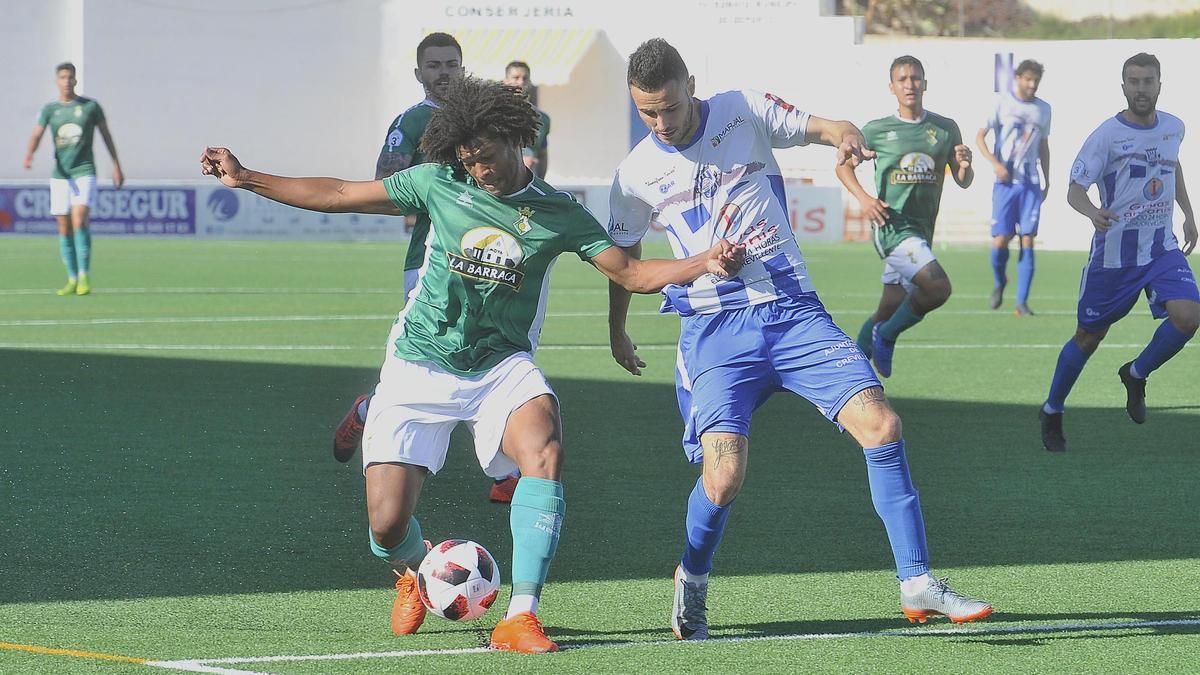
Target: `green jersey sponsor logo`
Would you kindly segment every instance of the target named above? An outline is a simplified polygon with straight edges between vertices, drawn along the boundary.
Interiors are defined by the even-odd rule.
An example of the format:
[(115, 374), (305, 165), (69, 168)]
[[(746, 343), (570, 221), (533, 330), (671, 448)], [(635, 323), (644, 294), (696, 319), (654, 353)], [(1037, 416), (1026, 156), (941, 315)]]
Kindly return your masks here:
[(490, 227), (480, 227), (469, 230), (461, 239), (461, 255), (447, 251), (448, 265), (451, 272), (476, 281), (501, 284), (516, 290), (520, 289), (524, 276), (519, 267), (524, 258), (524, 252), (516, 238), (504, 231)]
[(889, 178), (891, 184), (936, 183), (938, 177), (936, 173), (937, 166), (934, 159), (927, 154), (920, 152), (911, 152), (904, 155), (900, 160), (896, 169), (891, 172)]

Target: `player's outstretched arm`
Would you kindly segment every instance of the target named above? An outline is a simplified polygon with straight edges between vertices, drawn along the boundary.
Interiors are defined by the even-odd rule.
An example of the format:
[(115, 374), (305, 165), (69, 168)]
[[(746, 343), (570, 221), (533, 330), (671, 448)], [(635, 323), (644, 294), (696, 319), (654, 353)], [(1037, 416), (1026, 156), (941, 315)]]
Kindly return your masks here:
[(28, 150), (23, 162), (23, 167), (27, 170), (32, 169), (33, 158), (46, 127), (37, 124), (34, 129), (28, 145)]
[(621, 247), (610, 247), (591, 259), (591, 263), (611, 280), (631, 292), (646, 294), (660, 292), (665, 286), (687, 284), (707, 273), (723, 278), (738, 274), (744, 261), (745, 249), (743, 245), (735, 245), (722, 238), (711, 249), (681, 260), (667, 260), (663, 259), (641, 260), (630, 257)]
[(299, 178), (276, 176), (246, 169), (227, 148), (207, 147), (201, 157), (202, 174), (214, 176), (228, 187), (249, 190), (274, 201), (304, 209), (328, 213), (349, 212), (392, 215), (403, 214), (390, 200), (382, 181), (350, 181), (334, 178)]
[(888, 204), (882, 200), (869, 194), (863, 187), (857, 178), (854, 167), (848, 163), (844, 163), (837, 166), (835, 170), (836, 175), (849, 192), (858, 200), (861, 214), (874, 225), (883, 226), (886, 222), (888, 217), (887, 212)]
[(863, 133), (852, 123), (844, 120), (834, 121), (810, 115), (804, 139), (810, 143), (819, 143), (837, 148), (837, 165), (849, 164), (855, 166), (875, 157), (874, 151), (868, 149)]
[(1192, 208), (1186, 187), (1181, 163), (1176, 164), (1176, 200), (1184, 214), (1183, 230), (1184, 234), (1184, 244), (1183, 251), (1186, 256), (1193, 251), (1197, 243), (1198, 234)]
[[(610, 279), (609, 284), (609, 313), (610, 349), (615, 361), (633, 375), (638, 376), (646, 365), (637, 355), (637, 347), (627, 333), (626, 322), (632, 293)], [(636, 259), (641, 258), (641, 246), (640, 242), (623, 249), (629, 257)]]
[(1100, 208), (1093, 204), (1084, 187), (1072, 180), (1068, 188), (1067, 201), (1072, 208), (1089, 219), (1098, 231), (1107, 231), (1113, 222), (1117, 220), (1116, 213)]
[(115, 187), (119, 189), (124, 183), (124, 177), (111, 134), (107, 126), (106, 120), (102, 120), (98, 123), (97, 127), (101, 134), (103, 140), (110, 155), (113, 165), (113, 182)]

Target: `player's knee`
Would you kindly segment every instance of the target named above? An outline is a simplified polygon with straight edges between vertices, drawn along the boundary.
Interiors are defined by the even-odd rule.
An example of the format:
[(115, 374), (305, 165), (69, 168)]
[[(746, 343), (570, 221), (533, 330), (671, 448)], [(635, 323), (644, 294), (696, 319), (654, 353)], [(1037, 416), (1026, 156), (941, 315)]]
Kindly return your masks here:
[(1179, 331), (1190, 338), (1194, 336), (1198, 329), (1200, 329), (1200, 304), (1194, 303), (1189, 303), (1182, 309), (1171, 313), (1168, 319), (1174, 326)]
[(407, 537), (410, 520), (408, 516), (401, 518), (396, 517), (396, 513), (369, 513), (369, 525), (373, 541), (382, 548), (389, 549), (399, 545)]
[(1095, 352), (1107, 333), (1107, 329), (1100, 332), (1090, 332), (1078, 328), (1074, 339), (1080, 350), (1085, 354), (1090, 355)]
[(559, 480), (563, 454), (561, 443), (555, 439), (550, 439), (536, 447), (528, 448), (519, 454), (517, 463), (522, 475), (550, 480)]
[(724, 506), (732, 502), (739, 493), (744, 481), (745, 472), (731, 469), (726, 471), (714, 471), (706, 472), (704, 478), (704, 486), (706, 495), (711, 502), (718, 506)]
[(876, 447), (897, 441), (902, 438), (902, 422), (900, 417), (889, 407), (880, 406), (870, 420), (863, 434), (862, 442), (864, 447)]

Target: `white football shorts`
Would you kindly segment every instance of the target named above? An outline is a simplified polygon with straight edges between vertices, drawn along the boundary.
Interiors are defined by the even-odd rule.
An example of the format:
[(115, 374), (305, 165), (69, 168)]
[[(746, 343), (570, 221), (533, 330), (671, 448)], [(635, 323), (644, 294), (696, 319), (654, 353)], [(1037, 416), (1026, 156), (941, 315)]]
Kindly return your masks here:
[(94, 175), (75, 178), (60, 179), (50, 178), (50, 209), (51, 215), (56, 216), (68, 215), (72, 206), (91, 206), (95, 192), (97, 179)]
[(931, 262), (936, 260), (928, 244), (922, 237), (909, 237), (896, 246), (884, 260), (884, 270), (881, 276), (881, 283), (886, 284), (899, 284), (907, 291), (913, 290), (912, 277)]
[(475, 439), (475, 452), (481, 467), (489, 477), (502, 478), (517, 470), (516, 464), (500, 450), (509, 415), (524, 403), (543, 394), (555, 394), (529, 353), (521, 352), (510, 356), (483, 374), (473, 377), (464, 377), (448, 372), (432, 362), (405, 361), (389, 353), (381, 370), (379, 382), (369, 406), (362, 445), (364, 470), (373, 463), (403, 463), (423, 466), (436, 474), (444, 465), (452, 429), (463, 422)]

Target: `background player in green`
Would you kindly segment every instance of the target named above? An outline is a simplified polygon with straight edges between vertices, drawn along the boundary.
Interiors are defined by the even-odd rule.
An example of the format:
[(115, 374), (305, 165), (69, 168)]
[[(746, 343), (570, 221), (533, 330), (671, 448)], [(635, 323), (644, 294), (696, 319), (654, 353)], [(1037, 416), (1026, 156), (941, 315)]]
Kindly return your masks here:
[(473, 434), (479, 463), (490, 476), (503, 476), (518, 466), (523, 474), (513, 498), (510, 518), (514, 547), (511, 575), (513, 591), (507, 614), (491, 634), (493, 648), (524, 652), (557, 651), (536, 617), (538, 599), (556, 548), (565, 507), (560, 471), (562, 459), (561, 424), (556, 396), (531, 360), (545, 315), (549, 272), (557, 255), (571, 251), (590, 262), (611, 280), (633, 292), (654, 293), (669, 284), (686, 284), (707, 273), (725, 276), (738, 272), (745, 251), (722, 239), (706, 252), (681, 260), (635, 260), (613, 244), (603, 227), (568, 193), (559, 191), (533, 175), (521, 159), (521, 148), (533, 143), (538, 115), (519, 90), (472, 78), (454, 82), (426, 130), (420, 147), (433, 162), (393, 174), (383, 181), (355, 182), (332, 178), (287, 178), (246, 170), (226, 148), (207, 148), (201, 158), (202, 173), (285, 204), (325, 212), (355, 212), (400, 215), (425, 211), (432, 219), (429, 254), (418, 289), (398, 316), (399, 333), (387, 354), (369, 413), (363, 449), (371, 550), (398, 570), (397, 596), (392, 615), (392, 632), (409, 635), (419, 629), (425, 614), (412, 571), (428, 550), (413, 514), (425, 479), (443, 466), (451, 430), (464, 421)]
[(90, 291), (89, 273), (90, 269), (91, 239), (88, 223), (89, 213), (96, 186), (96, 172), (92, 148), (94, 130), (99, 130), (112, 159), (114, 184), (118, 189), (123, 185), (124, 179), (113, 140), (100, 105), (95, 100), (76, 95), (76, 68), (71, 62), (64, 62), (55, 68), (59, 98), (45, 105), (39, 114), (24, 161), (24, 168), (32, 169), (33, 158), (45, 130), (49, 125), (54, 141), (55, 164), (50, 184), (51, 196), (51, 213), (58, 221), (60, 251), (68, 276), (68, 284), (57, 291), (58, 295), (87, 295)]
[(504, 84), (521, 88), (534, 106), (540, 116), (540, 124), (533, 145), (522, 149), (523, 158), (526, 165), (540, 177), (544, 178), (548, 170), (548, 137), (551, 122), (549, 115), (537, 107), (536, 94), (536, 89), (531, 80), (531, 70), (529, 65), (522, 61), (512, 61), (506, 66), (504, 80)]
[(922, 320), (926, 314), (945, 303), (951, 294), (951, 281), (930, 250), (947, 166), (959, 187), (967, 188), (973, 180), (972, 153), (963, 143), (958, 125), (952, 120), (923, 109), (923, 96), (926, 86), (923, 64), (913, 56), (898, 56), (890, 66), (890, 89), (900, 105), (895, 115), (872, 121), (862, 128), (869, 147), (874, 150), (876, 197), (866, 193), (848, 163), (838, 166), (835, 173), (857, 200), (863, 213), (872, 224), (876, 250), (885, 262), (881, 300), (875, 313), (867, 318), (855, 341), (870, 357), (881, 377), (891, 376), (893, 348), (900, 333)]

